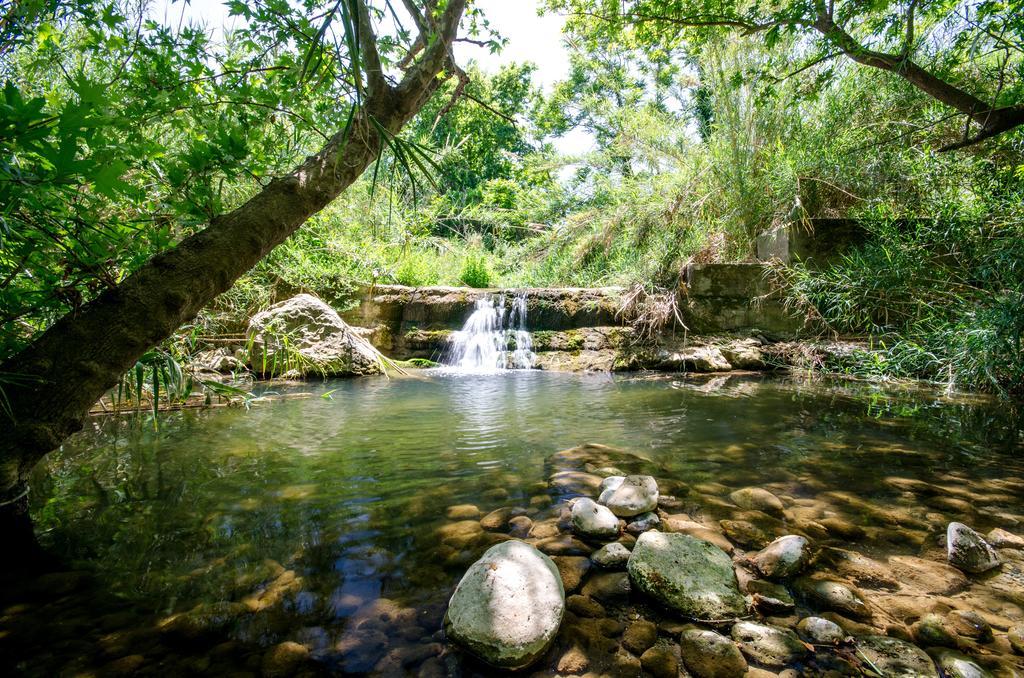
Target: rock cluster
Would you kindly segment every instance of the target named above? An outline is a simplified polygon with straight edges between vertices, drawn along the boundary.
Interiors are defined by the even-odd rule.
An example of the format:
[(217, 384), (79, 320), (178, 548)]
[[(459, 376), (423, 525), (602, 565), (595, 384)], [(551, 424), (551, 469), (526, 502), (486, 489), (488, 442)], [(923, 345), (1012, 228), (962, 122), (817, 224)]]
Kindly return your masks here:
[[(1003, 589), (1004, 611), (1024, 603), (1024, 590), (1013, 582), (1024, 554), (1008, 529), (985, 538), (965, 525), (950, 527), (947, 559), (926, 548), (877, 560), (855, 550), (855, 543), (880, 533), (858, 525), (857, 512), (872, 514), (881, 525), (916, 524), (913, 514), (886, 515), (853, 495), (833, 491), (825, 500), (846, 510), (819, 512), (815, 501), (795, 499), (777, 487), (728, 487), (714, 483), (686, 485), (656, 477), (656, 469), (639, 458), (599, 446), (586, 446), (553, 455), (549, 489), (555, 503), (533, 501), (520, 517), (533, 521), (524, 539), (550, 557), (567, 597), (560, 629), (537, 634), (529, 650), (490, 653), (448, 624), (448, 639), (495, 667), (532, 666), (567, 674), (678, 676), (681, 670), (697, 678), (735, 676), (858, 675), (876, 670), (887, 676), (990, 676), (996, 664), (977, 648), (997, 643), (1002, 653), (1024, 653), (1024, 607), (1015, 626), (999, 619), (1001, 626), (995, 632), (985, 619), (993, 617), (986, 596)], [(476, 520), (455, 520), (439, 532), (452, 548), (479, 548), (489, 539), (510, 539), (513, 529), (506, 518), (487, 531)], [(699, 497), (706, 515), (673, 513)], [(462, 509), (452, 511), (453, 518), (468, 514)], [(510, 647), (526, 646), (508, 637)], [(480, 561), (468, 571), (479, 572)]]
[[(377, 675), (494, 675), (507, 668), (525, 669), (527, 675), (664, 676), (779, 678), (871, 675), (980, 677), (1024, 675), (1024, 513), (1018, 509), (1024, 483), (1002, 478), (971, 482), (948, 475), (940, 485), (902, 477), (885, 478), (885, 499), (872, 502), (852, 492), (820, 489), (813, 474), (793, 474), (759, 487), (750, 487), (750, 469), (724, 470), (713, 480), (682, 482), (661, 476), (666, 471), (641, 457), (593, 444), (551, 455), (546, 479), (518, 486), (506, 476), (467, 500), (444, 488), (417, 498), (437, 528), (422, 535), (437, 570), (406, 572), (413, 586), (441, 571), (459, 586), (434, 600), (412, 603), (358, 594), (348, 579), (326, 598), (310, 590), (304, 567), (244, 556), (247, 567), (225, 566), (224, 600), (188, 605), (139, 630), (108, 632), (125, 624), (88, 610), (87, 623), (48, 628), (45, 634), (75, 633), (97, 675), (143, 674), (160, 665), (173, 675), (230, 674), (240, 668), (264, 675), (321, 675), (326, 672)], [(630, 478), (649, 500), (657, 492), (654, 508), (622, 517), (600, 501), (606, 477)], [(55, 573), (36, 578), (35, 588), (65, 601), (84, 584), (81, 573)], [(7, 605), (5, 631), (20, 639), (17, 621), (25, 605)], [(607, 532), (589, 530), (581, 519), (585, 509), (604, 516)], [(273, 638), (257, 649), (224, 638)], [(205, 567), (189, 576), (211, 579), (216, 575)], [(194, 648), (199, 659), (178, 656), (180, 648)], [(729, 453), (708, 451), (708, 459), (729, 460)]]

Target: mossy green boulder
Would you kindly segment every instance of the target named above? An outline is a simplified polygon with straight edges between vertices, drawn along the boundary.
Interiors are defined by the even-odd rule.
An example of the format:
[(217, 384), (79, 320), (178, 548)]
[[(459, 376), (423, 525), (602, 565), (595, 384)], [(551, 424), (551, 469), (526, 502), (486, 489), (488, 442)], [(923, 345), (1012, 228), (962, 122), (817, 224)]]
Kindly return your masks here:
[(723, 551), (710, 543), (684, 534), (649, 531), (639, 537), (627, 564), (627, 569), (633, 586), (666, 606), (690, 618), (701, 620), (725, 619), (744, 615), (747, 611), (747, 601), (740, 591), (730, 557)]

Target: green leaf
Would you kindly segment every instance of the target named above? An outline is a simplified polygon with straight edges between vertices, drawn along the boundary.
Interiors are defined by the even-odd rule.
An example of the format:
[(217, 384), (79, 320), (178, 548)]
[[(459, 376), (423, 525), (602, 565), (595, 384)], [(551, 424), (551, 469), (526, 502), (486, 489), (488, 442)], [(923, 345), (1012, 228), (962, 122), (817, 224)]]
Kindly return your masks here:
[(128, 164), (121, 160), (113, 160), (106, 165), (98, 169), (93, 175), (93, 185), (97, 192), (110, 198), (116, 198), (120, 193), (124, 193), (131, 188), (129, 184), (121, 180), (121, 176), (125, 173), (128, 168)]

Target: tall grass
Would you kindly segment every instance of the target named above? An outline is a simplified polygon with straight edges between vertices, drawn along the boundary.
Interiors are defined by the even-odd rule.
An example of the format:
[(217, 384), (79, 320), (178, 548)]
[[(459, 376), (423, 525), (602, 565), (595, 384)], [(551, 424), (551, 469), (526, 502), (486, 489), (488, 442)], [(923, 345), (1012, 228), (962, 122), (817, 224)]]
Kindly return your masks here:
[(1009, 220), (979, 221), (939, 219), (909, 222), (886, 220), (869, 222), (872, 238), (868, 243), (823, 271), (794, 266), (788, 273), (793, 300), (822, 319), (836, 333), (869, 337), (874, 351), (853, 353), (840, 368), (851, 373), (874, 377), (911, 377), (943, 382), (952, 387), (1024, 394), (1024, 220), (1018, 215)]

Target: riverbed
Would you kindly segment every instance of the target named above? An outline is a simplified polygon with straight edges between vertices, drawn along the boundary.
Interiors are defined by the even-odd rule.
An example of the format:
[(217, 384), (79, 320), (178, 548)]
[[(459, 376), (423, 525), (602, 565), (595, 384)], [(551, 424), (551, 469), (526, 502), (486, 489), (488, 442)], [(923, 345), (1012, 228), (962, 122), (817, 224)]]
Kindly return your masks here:
[[(0, 632), (0, 660), (23, 675), (313, 675), (346, 673), (388, 675), (494, 675), (447, 643), (441, 626), (447, 600), (463, 572), (491, 545), (512, 536), (534, 541), (565, 534), (565, 546), (551, 546), (551, 555), (573, 560), (566, 593), (599, 602), (606, 649), (574, 639), (572, 611), (559, 640), (532, 670), (553, 676), (570, 648), (582, 648), (584, 667), (611, 676), (642, 668), (623, 655), (622, 633), (639, 618), (650, 619), (669, 652), (683, 622), (633, 592), (601, 591), (603, 573), (583, 562), (588, 554), (568, 534), (566, 501), (592, 492), (586, 481), (557, 473), (593, 474), (598, 462), (632, 464), (657, 477), (666, 498), (661, 513), (715, 534), (738, 560), (762, 538), (802, 533), (818, 548), (854, 553), (883, 565), (894, 581), (875, 586), (856, 568), (819, 564), (861, 591), (878, 610), (861, 631), (905, 633), (926, 613), (972, 609), (994, 629), (993, 641), (963, 647), (991, 670), (1024, 670), (1004, 638), (1008, 627), (1024, 622), (1023, 562), (1010, 549), (1000, 574), (954, 586), (901, 588), (915, 576), (891, 564), (894, 557), (944, 564), (943, 536), (949, 521), (961, 521), (984, 533), (996, 527), (1024, 535), (1024, 445), (1018, 409), (994, 400), (950, 395), (916, 386), (890, 387), (788, 376), (634, 377), (514, 371), (483, 376), (427, 372), (399, 378), (368, 378), (263, 387), (264, 400), (247, 407), (96, 419), (38, 467), (31, 483), (32, 513), (41, 542), (62, 564), (57, 571), (5, 589)], [(764, 488), (780, 499), (786, 511), (776, 517), (734, 505), (730, 494), (744, 487)], [(798, 597), (793, 610), (777, 615), (780, 626), (820, 610)], [(810, 655), (796, 667), (806, 675), (820, 675), (837, 667)], [(603, 445), (593, 462), (556, 453), (588, 444)], [(727, 533), (722, 521), (752, 525), (754, 534)]]

